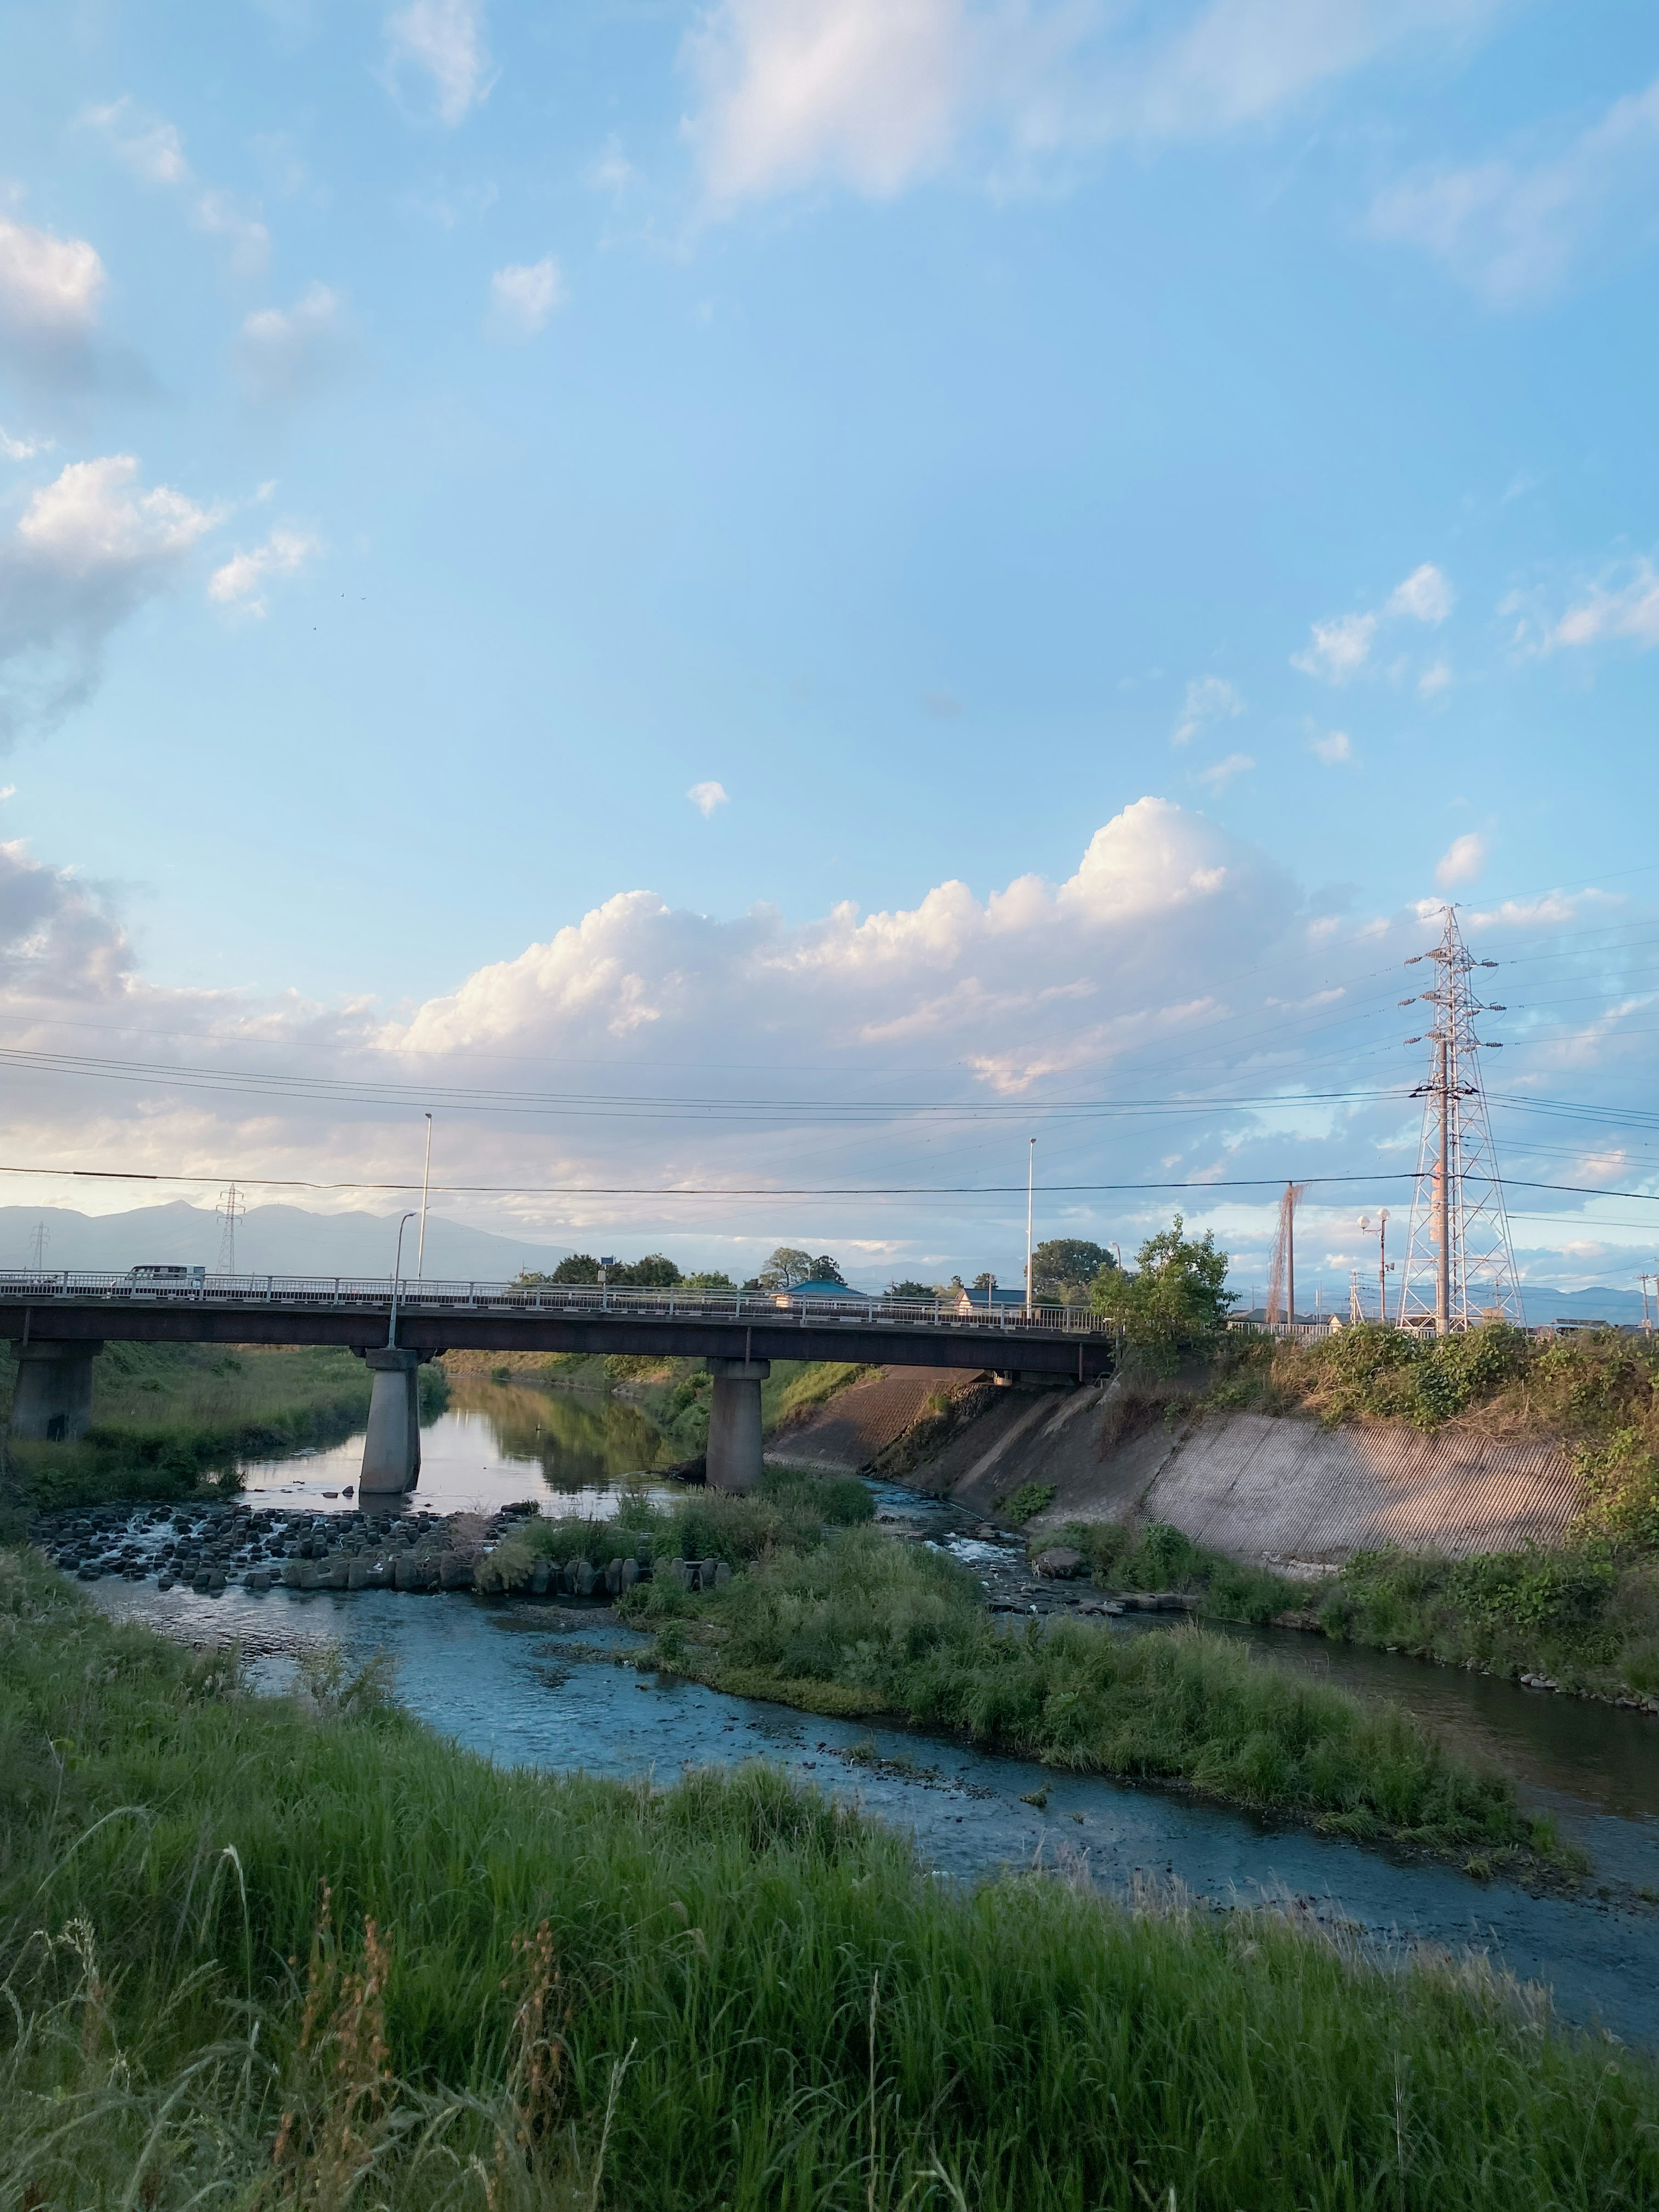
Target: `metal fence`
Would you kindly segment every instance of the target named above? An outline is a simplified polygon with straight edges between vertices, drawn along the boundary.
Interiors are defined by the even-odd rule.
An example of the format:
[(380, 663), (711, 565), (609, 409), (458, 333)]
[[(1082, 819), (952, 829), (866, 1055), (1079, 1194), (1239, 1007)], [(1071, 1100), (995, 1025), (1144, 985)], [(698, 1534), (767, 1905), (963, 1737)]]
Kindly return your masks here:
[(1028, 1332), (1086, 1336), (1111, 1335), (1115, 1325), (1085, 1309), (1038, 1305), (1029, 1316), (1022, 1308), (961, 1309), (952, 1301), (811, 1297), (801, 1300), (787, 1294), (677, 1289), (615, 1289), (593, 1285), (519, 1287), (511, 1283), (383, 1278), (205, 1274), (198, 1279), (160, 1279), (112, 1272), (0, 1270), (0, 1300), (41, 1304), (55, 1302), (233, 1306), (389, 1309), (394, 1295), (400, 1313), (440, 1310), (538, 1314), (609, 1314), (711, 1322), (846, 1323), (1012, 1334)]

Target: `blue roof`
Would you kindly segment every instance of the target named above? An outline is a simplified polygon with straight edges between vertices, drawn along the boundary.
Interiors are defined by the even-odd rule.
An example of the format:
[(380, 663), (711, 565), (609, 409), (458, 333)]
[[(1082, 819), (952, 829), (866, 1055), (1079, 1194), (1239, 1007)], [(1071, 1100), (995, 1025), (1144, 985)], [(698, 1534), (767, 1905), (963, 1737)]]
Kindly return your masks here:
[(793, 1297), (840, 1298), (855, 1300), (866, 1299), (870, 1295), (832, 1279), (815, 1279), (792, 1285), (788, 1295)]

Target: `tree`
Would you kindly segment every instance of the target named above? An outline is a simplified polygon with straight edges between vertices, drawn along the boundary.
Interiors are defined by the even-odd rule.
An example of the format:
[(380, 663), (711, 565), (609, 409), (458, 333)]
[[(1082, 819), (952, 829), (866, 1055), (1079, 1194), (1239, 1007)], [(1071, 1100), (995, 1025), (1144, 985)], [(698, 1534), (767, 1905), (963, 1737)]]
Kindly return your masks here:
[(1177, 1213), (1170, 1228), (1148, 1239), (1139, 1249), (1134, 1273), (1113, 1267), (1103, 1267), (1091, 1288), (1093, 1308), (1122, 1326), (1129, 1346), (1158, 1374), (1172, 1374), (1185, 1359), (1212, 1353), (1235, 1298), (1224, 1286), (1231, 1256), (1216, 1247), (1212, 1231), (1196, 1241), (1185, 1238), (1183, 1218)]
[(659, 1254), (653, 1254), (609, 1271), (609, 1280), (613, 1285), (642, 1288), (672, 1288), (682, 1280), (681, 1273), (675, 1262)]
[(1056, 1238), (1037, 1244), (1032, 1254), (1033, 1297), (1042, 1301), (1070, 1304), (1088, 1303), (1091, 1284), (1101, 1271), (1116, 1266), (1109, 1251), (1097, 1243), (1081, 1238)]
[(584, 1253), (568, 1255), (558, 1263), (548, 1280), (555, 1285), (597, 1284), (599, 1278), (599, 1261), (594, 1256)]
[(836, 1260), (830, 1255), (821, 1255), (811, 1261), (811, 1275), (805, 1279), (833, 1281), (845, 1285), (845, 1279)]
[(933, 1301), (937, 1295), (933, 1285), (909, 1279), (890, 1283), (886, 1295), (891, 1299), (915, 1301)]
[(720, 1272), (705, 1272), (689, 1275), (682, 1278), (682, 1286), (689, 1290), (714, 1291), (732, 1291), (737, 1287), (728, 1275)]
[(759, 1288), (767, 1291), (788, 1291), (797, 1283), (811, 1279), (815, 1264), (810, 1255), (800, 1249), (779, 1246), (756, 1278)]
[(980, 1273), (974, 1279), (973, 1289), (988, 1292), (994, 1291), (997, 1287), (997, 1279), (993, 1273), (987, 1271)]

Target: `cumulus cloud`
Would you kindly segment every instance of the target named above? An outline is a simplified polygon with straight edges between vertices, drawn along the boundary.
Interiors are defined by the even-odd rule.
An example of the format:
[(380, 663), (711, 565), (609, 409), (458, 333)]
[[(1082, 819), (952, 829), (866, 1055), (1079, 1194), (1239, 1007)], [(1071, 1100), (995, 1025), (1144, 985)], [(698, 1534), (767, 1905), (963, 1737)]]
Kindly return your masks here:
[(687, 38), (684, 58), (697, 94), (685, 127), (714, 203), (726, 205), (826, 180), (883, 198), (942, 167), (973, 132), (990, 141), (992, 164), (1014, 167), (1113, 140), (1196, 137), (1261, 124), (1402, 40), (1461, 31), (1490, 11), (1484, 0), (1198, 0), (1146, 15), (1053, 0), (1009, 9), (984, 0), (716, 0)]
[(1484, 869), (1488, 854), (1487, 842), (1480, 833), (1468, 832), (1455, 838), (1437, 864), (1435, 873), (1437, 884), (1443, 889), (1449, 889), (1476, 879)]
[(493, 273), (490, 282), (490, 322), (493, 333), (500, 337), (524, 339), (540, 332), (565, 299), (564, 283), (558, 263), (550, 255), (532, 264), (509, 264)]
[(271, 578), (294, 576), (320, 549), (316, 540), (297, 531), (280, 526), (273, 528), (263, 544), (251, 550), (240, 550), (212, 573), (208, 584), (209, 597), (216, 603), (258, 617), (268, 611), (264, 588)]
[(1419, 696), (1426, 701), (1437, 698), (1449, 688), (1453, 680), (1451, 668), (1442, 659), (1433, 664), (1420, 675), (1417, 686)]
[(79, 120), (103, 138), (115, 158), (142, 182), (177, 191), (186, 203), (194, 228), (229, 243), (234, 267), (242, 275), (255, 275), (265, 266), (270, 244), (269, 234), (255, 204), (248, 204), (229, 191), (204, 184), (194, 173), (185, 155), (182, 137), (175, 125), (165, 119), (143, 113), (129, 97), (85, 110)]
[(695, 783), (685, 794), (707, 820), (712, 817), (717, 808), (729, 803), (729, 797), (723, 786), (716, 781), (706, 781)]
[(33, 860), (21, 841), (0, 843), (0, 990), (11, 997), (37, 997), (58, 1000), (112, 996), (124, 988), (136, 965), (126, 935), (98, 895), (66, 869), (48, 866)]
[(1337, 686), (1346, 684), (1366, 669), (1381, 625), (1386, 621), (1405, 618), (1437, 627), (1447, 618), (1455, 601), (1449, 580), (1433, 563), (1423, 563), (1391, 592), (1380, 610), (1349, 614), (1312, 624), (1309, 645), (1291, 658), (1293, 667)]
[(1243, 702), (1232, 684), (1214, 677), (1205, 677), (1188, 683), (1182, 710), (1171, 733), (1171, 744), (1182, 746), (1212, 721), (1236, 717), (1243, 711)]
[(1347, 733), (1339, 730), (1313, 740), (1310, 748), (1317, 758), (1328, 766), (1350, 762), (1353, 757), (1352, 743)]
[(113, 628), (146, 601), (174, 587), (182, 579), (191, 550), (218, 519), (215, 513), (164, 484), (143, 488), (134, 456), (112, 455), (67, 465), (53, 482), (35, 490), (9, 537), (0, 540), (0, 735), (13, 736), (25, 723), (51, 724), (87, 696), (96, 679), (104, 641)]
[(485, 36), (483, 0), (411, 0), (411, 4), (393, 10), (385, 20), (388, 64), (394, 83), (403, 82), (411, 71), (426, 81), (438, 120), (453, 129), (487, 98), (495, 81)]
[(349, 338), (341, 294), (324, 283), (313, 282), (290, 308), (262, 308), (246, 316), (235, 344), (235, 362), (248, 397), (258, 405), (277, 409), (293, 406), (332, 383), (343, 374), (349, 359)]
[(22, 462), (53, 449), (55, 441), (29, 437), (19, 438), (10, 435), (0, 426), (0, 456), (15, 462)]
[(87, 240), (61, 238), (46, 230), (0, 216), (0, 358), (33, 379), (81, 380), (87, 374), (100, 304), (106, 285), (106, 275), (99, 253)]
[(1557, 291), (1581, 256), (1603, 240), (1626, 240), (1650, 229), (1643, 218), (1659, 175), (1659, 82), (1615, 101), (1602, 117), (1541, 159), (1501, 154), (1468, 165), (1432, 166), (1401, 179), (1376, 198), (1370, 211), (1370, 230), (1382, 240), (1417, 247), (1438, 261), (1458, 280), (1496, 307), (1514, 309)]

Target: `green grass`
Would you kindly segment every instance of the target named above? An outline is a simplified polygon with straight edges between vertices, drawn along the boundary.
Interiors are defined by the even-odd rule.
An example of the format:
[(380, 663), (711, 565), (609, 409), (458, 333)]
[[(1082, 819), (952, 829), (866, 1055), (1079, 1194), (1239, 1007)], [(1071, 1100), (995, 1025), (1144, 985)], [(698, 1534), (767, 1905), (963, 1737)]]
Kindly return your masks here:
[(923, 1875), (901, 1842), (763, 1770), (693, 1778), (668, 1792), (501, 1771), (447, 1745), (337, 1675), (295, 1703), (241, 1695), (230, 1664), (103, 1621), (52, 1572), (11, 1554), (0, 1576), (0, 2203), (35, 2208), (345, 2206), (631, 2212), (1604, 2212), (1659, 2203), (1659, 2077), (1639, 2055), (1563, 2035), (1479, 1966), (1367, 1966), (1328, 1939), (1264, 1916), (1206, 1914), (1166, 1897), (1127, 1912), (1067, 1881), (1017, 1876), (965, 1893)]
[(1037, 1622), (1012, 1632), (986, 1614), (975, 1579), (945, 1555), (855, 1529), (810, 1550), (771, 1550), (714, 1595), (690, 1598), (667, 1583), (641, 1587), (629, 1603), (641, 1622), (657, 1622), (661, 1662), (730, 1691), (834, 1713), (888, 1713), (1063, 1767), (1182, 1785), (1227, 1802), (1307, 1822), (1326, 1832), (1415, 1846), (1483, 1869), (1577, 1870), (1582, 1856), (1559, 1844), (1549, 1822), (1523, 1815), (1507, 1778), (1473, 1769), (1401, 1708), (1373, 1705), (1261, 1658), (1235, 1640), (1185, 1629), (1130, 1638), (1085, 1621)]
[(1046, 1510), (1055, 1496), (1055, 1486), (1028, 1482), (999, 1502), (1000, 1512), (1017, 1526), (1022, 1525)]
[[(85, 1438), (66, 1444), (9, 1443), (6, 1454), (15, 1504), (43, 1510), (123, 1498), (173, 1498), (209, 1488), (234, 1488), (237, 1462), (340, 1441), (366, 1419), (372, 1380), (362, 1362), (339, 1348), (267, 1349), (112, 1343), (93, 1362), (92, 1427)], [(441, 1371), (421, 1370), (422, 1410), (429, 1414), (442, 1404), (445, 1387)], [(15, 1363), (8, 1362), (1, 1383), (8, 1412)]]

